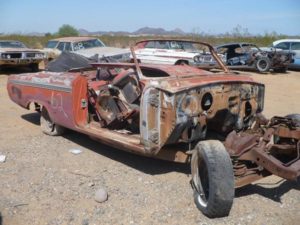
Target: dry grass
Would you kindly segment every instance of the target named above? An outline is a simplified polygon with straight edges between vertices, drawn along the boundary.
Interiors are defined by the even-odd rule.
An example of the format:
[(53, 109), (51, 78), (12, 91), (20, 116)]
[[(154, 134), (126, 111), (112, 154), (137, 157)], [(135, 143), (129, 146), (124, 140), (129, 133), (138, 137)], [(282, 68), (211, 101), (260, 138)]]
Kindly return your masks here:
[[(169, 37), (167, 38), (183, 39), (188, 39), (202, 41), (207, 42), (213, 45), (216, 45), (224, 43), (235, 42), (248, 42), (257, 44), (259, 46), (268, 46), (274, 41), (285, 37), (283, 36), (269, 36), (269, 35), (253, 37), (225, 37), (207, 36), (203, 36), (196, 35), (192, 36)], [(121, 36), (114, 36), (104, 35), (102, 36), (96, 36), (100, 39), (108, 46), (123, 47), (127, 47), (133, 44), (137, 41), (154, 38), (166, 38), (162, 36), (141, 36), (137, 37)], [(17, 40), (22, 42), (31, 48), (42, 48), (47, 42), (49, 40), (58, 37), (53, 35), (40, 37), (36, 36), (12, 35), (5, 36), (0, 36), (0, 40)]]

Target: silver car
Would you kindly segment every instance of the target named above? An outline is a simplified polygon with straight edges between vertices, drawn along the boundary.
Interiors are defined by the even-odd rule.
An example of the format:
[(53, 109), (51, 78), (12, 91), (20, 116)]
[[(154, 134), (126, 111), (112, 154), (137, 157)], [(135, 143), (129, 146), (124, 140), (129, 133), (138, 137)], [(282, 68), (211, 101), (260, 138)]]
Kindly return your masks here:
[(283, 39), (273, 42), (272, 47), (276, 48), (277, 49), (281, 49), (287, 52), (292, 53), (293, 53), (293, 61), (289, 66), (289, 68), (300, 69), (300, 39)]

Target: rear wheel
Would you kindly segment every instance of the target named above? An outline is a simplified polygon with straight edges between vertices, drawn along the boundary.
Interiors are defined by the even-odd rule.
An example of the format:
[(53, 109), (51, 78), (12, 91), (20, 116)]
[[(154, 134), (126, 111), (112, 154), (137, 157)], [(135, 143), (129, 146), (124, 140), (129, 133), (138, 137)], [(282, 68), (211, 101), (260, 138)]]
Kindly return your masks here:
[(211, 218), (218, 217), (223, 217), (228, 215), (232, 206), (234, 197), (234, 177), (231, 159), (224, 146), (221, 142), (214, 140), (207, 141), (202, 141), (198, 143), (193, 153), (191, 163), (192, 178), (191, 182), (194, 190), (194, 201), (197, 207), (202, 213)]
[(44, 133), (51, 136), (57, 136), (61, 135), (65, 132), (65, 128), (54, 123), (52, 121), (50, 117), (46, 108), (44, 107), (43, 106), (41, 113), (40, 121), (40, 125), (42, 129), (43, 133)]
[(261, 72), (268, 72), (270, 68), (271, 64), (271, 63), (268, 57), (264, 56), (259, 58), (258, 58), (256, 62), (255, 61), (255, 65), (258, 71)]

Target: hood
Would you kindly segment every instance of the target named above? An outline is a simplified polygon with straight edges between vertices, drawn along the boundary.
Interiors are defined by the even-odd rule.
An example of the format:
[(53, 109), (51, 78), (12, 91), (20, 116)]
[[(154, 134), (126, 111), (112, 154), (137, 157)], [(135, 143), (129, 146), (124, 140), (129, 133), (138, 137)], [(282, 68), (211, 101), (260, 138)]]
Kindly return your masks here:
[(125, 54), (129, 54), (130, 52), (130, 50), (129, 49), (125, 49), (112, 47), (95, 47), (97, 48), (83, 49), (79, 50), (74, 53), (76, 53), (84, 56), (88, 58), (89, 58), (97, 54), (100, 56), (98, 57), (107, 56), (112, 56)]
[(22, 48), (0, 48), (0, 52), (9, 52), (7, 53), (12, 52), (35, 52), (42, 53), (42, 52), (36, 49)]
[(278, 52), (282, 52), (283, 50), (278, 48), (270, 47), (263, 47), (259, 48), (263, 51), (270, 52), (276, 52), (274, 51)]

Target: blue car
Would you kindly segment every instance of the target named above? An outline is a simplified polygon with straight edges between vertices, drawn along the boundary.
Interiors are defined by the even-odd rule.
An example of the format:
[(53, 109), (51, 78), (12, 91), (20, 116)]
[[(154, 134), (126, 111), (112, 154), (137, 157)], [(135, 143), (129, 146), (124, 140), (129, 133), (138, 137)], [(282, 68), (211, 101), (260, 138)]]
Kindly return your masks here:
[(281, 49), (285, 51), (285, 52), (292, 53), (293, 55), (293, 59), (294, 59), (290, 65), (289, 64), (289, 68), (294, 69), (300, 69), (300, 39), (281, 39), (283, 40), (278, 40), (274, 42), (273, 41), (272, 47), (273, 47), (277, 49)]

